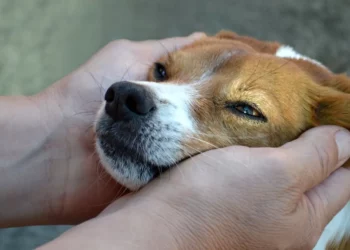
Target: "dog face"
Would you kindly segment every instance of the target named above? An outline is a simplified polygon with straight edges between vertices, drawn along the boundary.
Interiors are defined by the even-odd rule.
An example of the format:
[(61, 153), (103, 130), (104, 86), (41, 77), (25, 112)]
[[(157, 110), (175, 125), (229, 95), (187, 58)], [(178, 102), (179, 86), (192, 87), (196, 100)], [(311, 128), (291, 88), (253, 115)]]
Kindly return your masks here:
[(318, 62), (296, 53), (293, 49), (276, 43), (259, 41), (251, 38), (239, 36), (231, 32), (221, 32), (213, 37), (208, 37), (159, 59), (152, 68), (147, 82), (118, 82), (111, 86), (106, 93), (105, 101), (98, 115), (96, 125), (97, 149), (103, 165), (116, 180), (130, 189), (137, 189), (144, 185), (161, 172), (186, 158), (211, 149), (235, 145), (260, 147), (265, 146), (279, 146), (298, 137), (304, 131), (312, 127), (324, 124), (340, 125), (349, 128), (350, 124), (350, 82), (345, 76), (335, 75)]

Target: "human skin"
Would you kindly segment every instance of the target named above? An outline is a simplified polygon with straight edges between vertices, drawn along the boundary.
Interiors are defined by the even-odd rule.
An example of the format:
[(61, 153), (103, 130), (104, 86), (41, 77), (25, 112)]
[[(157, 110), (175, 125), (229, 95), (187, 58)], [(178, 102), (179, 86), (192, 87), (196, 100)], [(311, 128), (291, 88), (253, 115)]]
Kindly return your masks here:
[(296, 140), (278, 148), (257, 148), (235, 147), (207, 152), (200, 157), (189, 160), (153, 182), (136, 194), (130, 194), (120, 199), (108, 207), (99, 216), (76, 227), (39, 249), (45, 250), (64, 249), (175, 249), (199, 249), (203, 250), (222, 249), (313, 249), (324, 228), (335, 214), (348, 202), (350, 195), (350, 170), (341, 167), (350, 156), (350, 133), (338, 127), (320, 127), (309, 131)]
[(191, 36), (173, 38), (156, 41), (133, 42), (126, 40), (113, 41), (98, 52), (91, 59), (69, 75), (65, 77), (43, 91), (34, 96), (0, 97), (0, 202), (1, 206), (0, 217), (0, 227), (8, 227), (44, 224), (75, 224), (95, 216), (111, 202), (124, 194), (127, 190), (111, 179), (104, 171), (100, 164), (94, 148), (94, 138), (92, 126), (97, 111), (101, 104), (106, 89), (115, 82), (122, 80), (145, 80), (149, 66), (160, 57), (169, 52), (186, 45), (203, 36), (200, 32)]
[[(110, 249), (155, 249), (309, 249), (317, 240), (324, 226), (349, 200), (349, 170), (340, 167), (350, 155), (349, 132), (337, 127), (317, 128), (308, 132), (300, 138), (279, 148), (258, 148), (234, 147), (207, 152), (181, 164), (140, 191), (120, 198), (125, 189), (113, 181), (103, 170), (94, 151), (91, 126), (106, 89), (114, 82), (122, 79), (143, 80), (151, 63), (167, 51), (174, 49), (174, 39), (158, 42), (143, 42), (137, 43), (123, 40), (109, 44), (76, 71), (37, 95), (29, 97), (0, 97), (0, 131), (3, 142), (0, 146), (0, 201), (2, 205), (0, 216), (0, 227), (42, 224), (73, 224), (83, 222), (41, 249)], [(177, 38), (177, 46), (188, 44), (203, 35), (199, 34), (186, 39)]]

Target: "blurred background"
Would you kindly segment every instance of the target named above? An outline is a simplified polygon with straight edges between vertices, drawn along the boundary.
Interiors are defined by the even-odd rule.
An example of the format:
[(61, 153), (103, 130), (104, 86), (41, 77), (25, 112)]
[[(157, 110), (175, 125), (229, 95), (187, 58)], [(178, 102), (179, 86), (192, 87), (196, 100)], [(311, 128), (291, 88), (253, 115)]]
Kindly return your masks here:
[[(0, 0), (0, 95), (30, 95), (40, 91), (73, 70), (88, 59), (92, 54), (112, 40), (122, 38), (137, 40), (160, 38), (189, 34), (195, 31), (203, 31), (213, 34), (222, 29), (228, 29), (247, 35), (262, 39), (275, 40), (294, 46), (299, 52), (319, 60), (337, 73), (350, 72), (350, 0), (267, 0), (263, 1), (251, 0), (167, 0), (60, 0)], [(0, 229), (0, 249), (31, 249), (52, 239), (70, 227), (64, 226), (52, 226), (50, 227), (33, 227), (6, 229)]]

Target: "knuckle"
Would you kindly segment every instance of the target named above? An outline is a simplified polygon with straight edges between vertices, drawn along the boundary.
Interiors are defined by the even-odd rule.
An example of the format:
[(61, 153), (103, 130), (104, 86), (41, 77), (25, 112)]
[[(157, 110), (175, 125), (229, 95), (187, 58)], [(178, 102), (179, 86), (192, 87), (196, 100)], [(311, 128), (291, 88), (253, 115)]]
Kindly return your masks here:
[(201, 32), (197, 31), (191, 34), (194, 36), (200, 36), (198, 37), (202, 36), (204, 36), (202, 37), (206, 36), (206, 33), (205, 32)]
[(284, 166), (288, 165), (288, 163), (290, 160), (287, 156), (285, 152), (281, 149), (270, 149), (272, 150), (267, 150), (267, 152), (264, 152), (264, 154), (265, 162), (274, 169), (279, 170), (283, 170), (287, 167)]
[(269, 148), (261, 151), (261, 156), (260, 156), (258, 161), (260, 165), (264, 165), (263, 171), (269, 176), (273, 176), (277, 182), (277, 180), (282, 180), (286, 183), (290, 181), (293, 176), (293, 169), (291, 165), (291, 161), (292, 161), (285, 150), (278, 148)]
[(132, 46), (132, 41), (125, 39), (118, 39), (120, 40), (115, 40), (110, 42), (109, 45), (110, 46), (116, 48), (122, 48), (124, 49)]
[(329, 173), (330, 166), (332, 166), (336, 164), (337, 158), (335, 154), (330, 150), (327, 147), (319, 145), (314, 145), (315, 153), (315, 157), (317, 157), (317, 162), (321, 169), (321, 174), (322, 172), (323, 176), (327, 176), (331, 173)]

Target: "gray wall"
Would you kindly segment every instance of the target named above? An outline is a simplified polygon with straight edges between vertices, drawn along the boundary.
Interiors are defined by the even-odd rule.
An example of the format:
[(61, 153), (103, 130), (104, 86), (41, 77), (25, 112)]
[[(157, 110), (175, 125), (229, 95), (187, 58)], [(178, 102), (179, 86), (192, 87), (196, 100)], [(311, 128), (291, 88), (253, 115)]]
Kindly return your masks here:
[[(100, 48), (113, 39), (124, 38), (138, 40), (188, 34), (198, 30), (214, 33), (223, 28), (264, 39), (277, 40), (294, 46), (302, 53), (320, 60), (336, 72), (350, 72), (350, 0), (344, 0), (215, 0), (180, 0), (174, 1), (152, 0), (25, 0), (0, 0), (0, 95), (31, 94), (38, 92), (71, 71), (85, 61)], [(0, 230), (0, 249), (31, 249), (64, 231), (67, 227), (31, 227), (25, 228)]]

